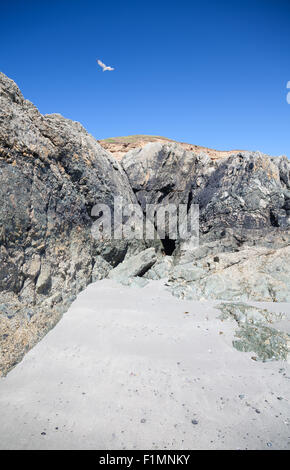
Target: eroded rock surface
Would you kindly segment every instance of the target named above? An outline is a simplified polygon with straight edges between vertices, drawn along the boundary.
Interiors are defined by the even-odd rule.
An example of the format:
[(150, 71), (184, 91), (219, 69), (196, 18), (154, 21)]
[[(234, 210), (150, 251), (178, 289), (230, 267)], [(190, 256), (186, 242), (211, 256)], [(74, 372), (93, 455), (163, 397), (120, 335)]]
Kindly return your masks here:
[(218, 255), (209, 255), (189, 263), (175, 265), (169, 274), (169, 285), (174, 295), (182, 298), (224, 300), (239, 300), (244, 301), (248, 300), (278, 302), (290, 302), (290, 245), (275, 250), (262, 247), (249, 247), (236, 252), (223, 252)]
[(123, 260), (128, 253), (134, 254), (147, 246), (143, 241), (112, 240), (96, 241), (91, 235), (92, 218), (90, 209), (99, 202), (112, 206), (114, 197), (123, 196), (124, 205), (137, 202), (123, 169), (109, 153), (105, 151), (81, 125), (57, 115), (42, 116), (32, 103), (24, 99), (16, 84), (0, 73), (0, 296), (0, 320), (1, 324), (0, 341), (0, 371), (5, 372), (18, 361), (27, 350), (53, 326), (77, 295), (88, 283), (107, 276), (109, 270)]
[[(16, 84), (0, 73), (0, 329), (0, 371), (5, 373), (55, 324), (80, 291), (90, 283), (108, 276), (124, 283), (141, 287), (150, 279), (168, 278), (168, 288), (178, 297), (193, 299), (248, 300), (290, 302), (290, 164), (286, 157), (271, 157), (258, 152), (230, 152), (216, 158), (206, 149), (173, 143), (163, 139), (134, 148), (123, 157), (120, 165), (79, 123), (70, 121), (57, 114), (42, 116), (31, 102), (24, 99)], [(162, 246), (157, 236), (155, 240), (133, 239), (113, 240), (105, 237), (97, 240), (92, 237), (91, 230), (94, 219), (92, 209), (96, 203), (106, 203), (111, 209), (116, 196), (122, 196), (125, 206), (139, 203), (145, 217), (147, 204), (183, 204), (189, 211), (193, 204), (199, 206), (199, 245), (196, 249), (180, 238), (171, 240), (168, 233), (162, 240), (165, 257), (160, 254)], [(125, 220), (129, 227), (133, 219), (129, 214)]]
[(150, 143), (142, 149), (129, 151), (122, 160), (122, 164), (140, 204), (146, 213), (146, 204), (187, 204), (188, 210), (193, 203), (199, 206), (199, 247), (192, 250), (186, 248), (184, 243), (177, 239), (172, 266), (166, 265), (160, 260), (147, 275), (156, 278), (169, 277), (170, 287), (175, 295), (195, 299), (254, 300), (279, 301), (290, 301), (290, 204), (290, 163), (286, 157), (272, 157), (256, 152), (237, 153), (218, 161), (212, 161), (207, 154), (190, 152), (175, 144)]

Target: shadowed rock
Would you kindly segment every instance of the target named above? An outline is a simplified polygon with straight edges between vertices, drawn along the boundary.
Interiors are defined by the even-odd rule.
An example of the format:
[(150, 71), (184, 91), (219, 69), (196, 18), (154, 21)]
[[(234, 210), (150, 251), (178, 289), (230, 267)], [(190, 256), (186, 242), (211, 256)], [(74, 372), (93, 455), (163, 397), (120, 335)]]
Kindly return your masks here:
[(108, 277), (119, 281), (125, 281), (129, 278), (139, 276), (143, 276), (155, 263), (157, 259), (156, 254), (154, 248), (149, 248), (134, 256), (130, 257), (126, 259), (116, 267), (111, 270)]
[(94, 219), (91, 215), (91, 208), (98, 203), (104, 203), (113, 208), (114, 197), (122, 196), (125, 205), (137, 203), (125, 172), (115, 159), (96, 142), (79, 123), (68, 120), (57, 114), (42, 116), (32, 103), (24, 99), (16, 84), (4, 75), (0, 73), (0, 286), (1, 304), (6, 306), (0, 310), (1, 333), (0, 338), (0, 370), (5, 371), (19, 360), (26, 351), (53, 326), (81, 290), (92, 281), (106, 276), (109, 270), (131, 253), (136, 253), (149, 245), (139, 240), (93, 240), (91, 229)]

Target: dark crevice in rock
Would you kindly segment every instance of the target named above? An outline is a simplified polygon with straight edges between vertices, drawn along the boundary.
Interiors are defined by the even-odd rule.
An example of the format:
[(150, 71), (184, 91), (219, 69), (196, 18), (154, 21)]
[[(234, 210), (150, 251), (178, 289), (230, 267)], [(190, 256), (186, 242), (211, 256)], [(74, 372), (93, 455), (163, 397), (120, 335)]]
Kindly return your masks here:
[(167, 256), (171, 256), (173, 253), (176, 247), (176, 240), (171, 239), (167, 236), (166, 235), (164, 239), (161, 239), (162, 244), (164, 248), (164, 251)]
[(274, 212), (270, 211), (270, 221), (271, 225), (275, 227), (279, 227), (279, 224), (277, 216)]
[(191, 190), (188, 195), (187, 206), (187, 213), (189, 212), (191, 205), (193, 197), (193, 193), (192, 190)]

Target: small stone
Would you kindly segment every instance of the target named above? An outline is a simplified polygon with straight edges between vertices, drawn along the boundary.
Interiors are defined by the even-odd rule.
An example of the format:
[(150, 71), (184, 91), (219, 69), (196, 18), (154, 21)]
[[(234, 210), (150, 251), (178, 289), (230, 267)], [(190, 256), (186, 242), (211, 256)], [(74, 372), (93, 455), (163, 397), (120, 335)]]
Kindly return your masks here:
[(259, 409), (255, 409), (255, 411), (258, 415), (259, 414), (261, 413)]
[(270, 442), (268, 442), (267, 445), (268, 447), (272, 447), (272, 443)]
[(41, 435), (46, 435), (46, 432), (41, 432)]
[(146, 419), (142, 418), (140, 422), (144, 424), (145, 422), (146, 424)]
[(242, 399), (246, 396), (244, 394), (240, 394), (239, 397), (241, 399)]
[(192, 424), (195, 425), (199, 424), (198, 423), (198, 421), (194, 419), (193, 421), (192, 419)]

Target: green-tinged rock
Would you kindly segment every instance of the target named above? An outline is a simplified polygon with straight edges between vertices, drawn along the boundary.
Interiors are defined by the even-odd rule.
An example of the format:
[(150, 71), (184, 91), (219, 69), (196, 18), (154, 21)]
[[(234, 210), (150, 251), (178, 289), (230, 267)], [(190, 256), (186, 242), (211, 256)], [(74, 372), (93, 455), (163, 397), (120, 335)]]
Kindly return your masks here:
[(234, 319), (240, 327), (235, 334), (237, 338), (233, 340), (232, 344), (237, 350), (247, 352), (254, 352), (258, 360), (264, 361), (275, 360), (286, 360), (289, 352), (288, 345), (290, 338), (288, 334), (275, 329), (268, 325), (284, 318), (285, 314), (271, 312), (267, 309), (263, 309), (240, 302), (233, 303), (223, 303), (216, 306), (221, 312), (220, 319)]
[(229, 302), (227, 303), (222, 303), (216, 306), (221, 312), (221, 318), (226, 319), (233, 318), (239, 325), (244, 324), (249, 324), (258, 325), (262, 323), (273, 323), (273, 321), (278, 321), (284, 318), (285, 315), (282, 313), (277, 313), (271, 312), (267, 309), (260, 308), (241, 302)]
[(156, 253), (154, 248), (149, 248), (145, 250), (134, 256), (127, 258), (115, 268), (111, 270), (108, 277), (115, 280), (120, 281), (129, 278), (137, 276), (141, 276), (153, 266), (157, 259)]
[(273, 328), (261, 324), (259, 325), (255, 325), (245, 324), (240, 327), (236, 334), (237, 339), (233, 341), (233, 345), (237, 350), (247, 352), (254, 352), (257, 356), (257, 360), (265, 361), (276, 360), (282, 360), (286, 361), (289, 352), (288, 350), (287, 341), (289, 341), (290, 336)]
[(148, 279), (156, 280), (166, 278), (168, 277), (171, 271), (173, 266), (174, 258), (170, 256), (164, 256), (156, 262), (144, 276)]

